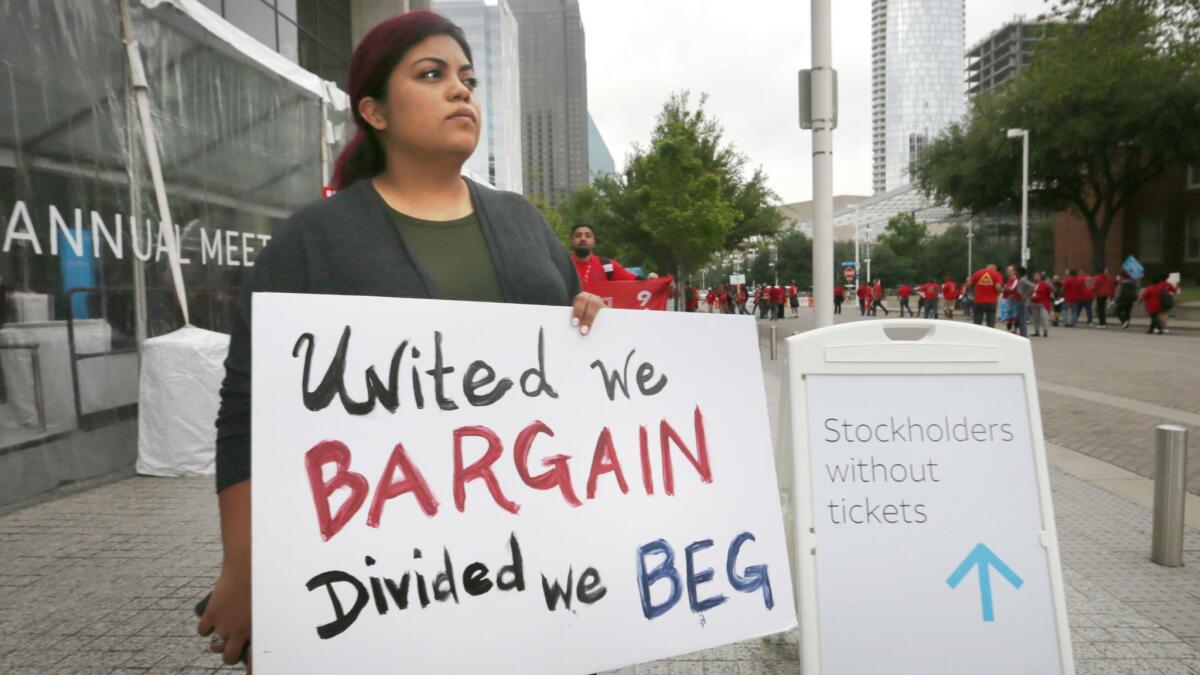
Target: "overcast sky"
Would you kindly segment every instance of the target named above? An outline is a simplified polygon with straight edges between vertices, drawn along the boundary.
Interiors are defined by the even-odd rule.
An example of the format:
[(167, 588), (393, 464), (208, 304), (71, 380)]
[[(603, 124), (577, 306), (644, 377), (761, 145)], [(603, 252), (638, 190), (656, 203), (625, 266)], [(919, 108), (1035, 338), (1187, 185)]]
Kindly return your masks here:
[[(810, 3), (805, 0), (744, 0), (737, 2), (710, 0), (579, 0), (586, 36), (589, 109), (620, 170), (632, 143), (647, 145), (657, 115), (670, 92), (689, 89), (695, 102), (702, 91), (709, 95), (707, 109), (721, 121), (727, 139), (769, 174), (771, 186), (785, 203), (811, 198), (811, 133), (798, 128), (796, 71), (811, 66)], [(870, 33), (870, 0), (834, 0), (833, 5), (833, 60), (839, 75), (839, 125), (834, 135), (834, 194), (871, 194)], [(1034, 17), (1047, 9), (1046, 0), (966, 0), (966, 43), (968, 47), (1019, 13)]]

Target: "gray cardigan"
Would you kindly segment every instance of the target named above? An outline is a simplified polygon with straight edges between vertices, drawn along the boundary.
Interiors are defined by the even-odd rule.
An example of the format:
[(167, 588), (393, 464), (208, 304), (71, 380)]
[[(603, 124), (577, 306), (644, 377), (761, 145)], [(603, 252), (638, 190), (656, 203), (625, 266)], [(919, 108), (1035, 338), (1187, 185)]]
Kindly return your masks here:
[[(263, 250), (238, 298), (217, 420), (216, 477), (218, 491), (250, 477), (251, 295), (255, 291), (418, 298), (440, 298), (440, 293), (427, 268), (410, 254), (385, 205), (369, 180), (360, 180), (327, 199), (309, 204), (291, 216)], [(579, 277), (566, 251), (538, 210), (520, 195), (495, 190), (464, 178), (469, 188), (471, 200), (490, 252), (503, 297), (509, 303), (569, 306), (580, 289)]]

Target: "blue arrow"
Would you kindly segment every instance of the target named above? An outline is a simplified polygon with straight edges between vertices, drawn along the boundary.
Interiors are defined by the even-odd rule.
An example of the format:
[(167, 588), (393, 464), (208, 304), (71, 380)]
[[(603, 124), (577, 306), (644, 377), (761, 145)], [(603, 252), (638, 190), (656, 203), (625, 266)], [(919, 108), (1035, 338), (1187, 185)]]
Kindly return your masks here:
[(1011, 584), (1018, 589), (1023, 585), (1023, 580), (1002, 561), (985, 545), (981, 543), (975, 546), (962, 562), (947, 579), (947, 583), (952, 589), (957, 587), (973, 567), (978, 567), (978, 574), (983, 617), (983, 621), (988, 622), (994, 621), (993, 605), (989, 566), (993, 568)]

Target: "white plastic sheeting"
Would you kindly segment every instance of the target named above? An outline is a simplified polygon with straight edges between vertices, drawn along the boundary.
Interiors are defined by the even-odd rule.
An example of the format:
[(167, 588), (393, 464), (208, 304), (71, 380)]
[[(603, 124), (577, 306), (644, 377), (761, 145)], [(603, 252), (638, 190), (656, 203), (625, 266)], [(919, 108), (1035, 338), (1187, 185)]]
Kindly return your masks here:
[(228, 351), (229, 335), (188, 326), (171, 333), (144, 341), (139, 392), (140, 399), (137, 472), (144, 475), (173, 476), (212, 474), (215, 470), (216, 417), (219, 403), (219, 387), (224, 374), (224, 361)]

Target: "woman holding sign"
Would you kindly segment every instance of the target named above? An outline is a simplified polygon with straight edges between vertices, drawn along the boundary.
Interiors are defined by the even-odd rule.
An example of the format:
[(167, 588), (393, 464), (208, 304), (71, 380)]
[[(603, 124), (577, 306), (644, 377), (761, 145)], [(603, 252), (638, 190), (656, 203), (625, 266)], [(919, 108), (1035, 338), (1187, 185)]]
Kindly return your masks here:
[(336, 193), (330, 199), (305, 206), (294, 214), (257, 259), (254, 273), (239, 297), (217, 419), (217, 477), (224, 556), (221, 573), (198, 625), (199, 633), (212, 636), (210, 648), (231, 665), (243, 657), (251, 635), (250, 584), (250, 490), (251, 294), (255, 291), (443, 299), (572, 306), (571, 323), (585, 336), (603, 304), (599, 297), (580, 292), (579, 280), (568, 254), (536, 208), (520, 195), (493, 190), (461, 177), (462, 166), (477, 146), (482, 114), (474, 93), (477, 83), (469, 47), (460, 28), (434, 12), (418, 11), (392, 17), (373, 28), (354, 51), (347, 76), (357, 134), (338, 158), (332, 182)]

